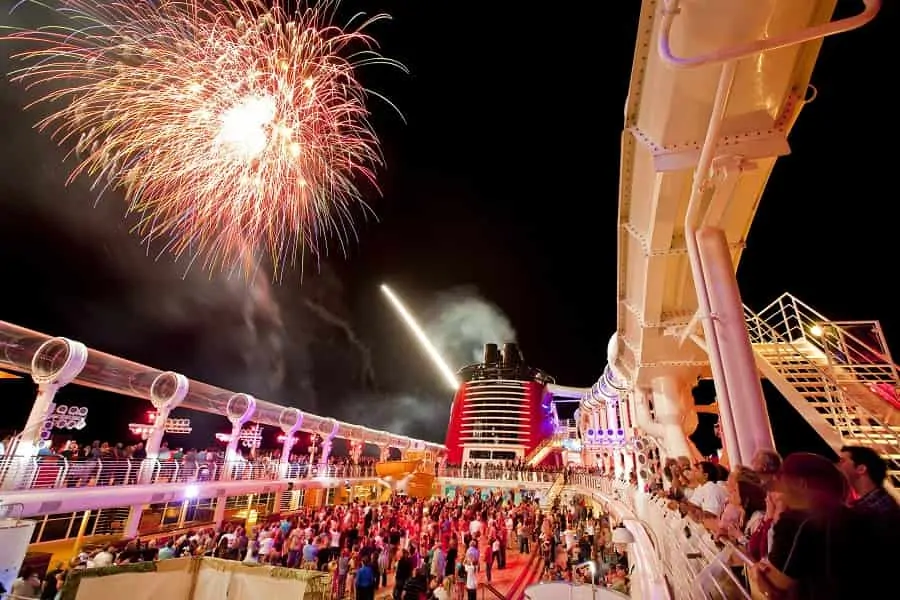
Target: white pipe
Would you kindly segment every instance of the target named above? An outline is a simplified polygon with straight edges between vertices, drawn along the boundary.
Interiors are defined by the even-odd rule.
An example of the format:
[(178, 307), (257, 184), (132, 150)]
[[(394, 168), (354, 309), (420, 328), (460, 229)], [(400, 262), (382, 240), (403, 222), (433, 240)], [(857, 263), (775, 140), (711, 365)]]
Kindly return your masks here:
[(795, 32), (742, 44), (729, 48), (718, 50), (705, 54), (688, 58), (676, 56), (671, 51), (670, 39), (671, 31), (675, 17), (680, 13), (680, 0), (666, 0), (663, 10), (661, 28), (658, 40), (658, 52), (661, 58), (672, 66), (678, 68), (687, 68), (731, 62), (757, 54), (800, 44), (860, 28), (873, 20), (881, 9), (882, 0), (862, 0), (865, 9), (858, 15), (811, 27)]
[(696, 233), (696, 237), (709, 293), (710, 305), (718, 316), (713, 323), (720, 346), (723, 372), (731, 390), (740, 390), (740, 399), (736, 398), (731, 408), (735, 423), (740, 455), (745, 459), (753, 457), (760, 450), (770, 451), (775, 449), (772, 431), (753, 350), (749, 340), (742, 302), (734, 273), (733, 258), (723, 229), (706, 226)]
[(721, 72), (712, 112), (697, 167), (694, 175), (689, 203), (685, 216), (684, 229), (685, 240), (697, 297), (701, 323), (704, 329), (711, 369), (717, 389), (721, 430), (731, 465), (742, 464), (731, 408), (730, 395), (724, 373), (719, 346), (711, 318), (709, 294), (702, 267), (696, 235), (697, 227), (700, 220), (700, 207), (705, 183), (712, 165), (721, 128), (727, 109), (729, 97), (735, 78), (737, 63), (732, 61), (722, 65)]

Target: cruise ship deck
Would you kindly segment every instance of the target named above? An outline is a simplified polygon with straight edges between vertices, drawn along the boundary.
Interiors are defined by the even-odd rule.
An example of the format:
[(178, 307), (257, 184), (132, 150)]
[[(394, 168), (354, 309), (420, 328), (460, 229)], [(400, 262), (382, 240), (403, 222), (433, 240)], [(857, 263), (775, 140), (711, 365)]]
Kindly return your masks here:
[[(609, 545), (628, 559), (631, 597), (654, 599), (751, 598), (751, 590), (732, 573), (758, 564), (739, 545), (714, 534), (666, 495), (666, 461), (696, 463), (701, 459), (690, 438), (703, 411), (717, 414), (724, 450), (719, 462), (735, 471), (776, 450), (760, 379), (767, 379), (830, 448), (865, 447), (885, 459), (885, 490), (895, 495), (900, 483), (900, 378), (879, 322), (833, 320), (788, 293), (764, 307), (744, 306), (734, 273), (775, 161), (791, 152), (789, 134), (810, 97), (810, 83), (823, 38), (865, 27), (879, 15), (881, 0), (864, 0), (857, 14), (834, 19), (835, 0), (713, 1), (643, 0), (622, 133), (619, 200), (617, 324), (595, 386), (570, 388), (497, 354), (472, 368), (473, 376), (459, 389), (446, 444), (382, 431), (284, 406), (90, 349), (80, 342), (0, 322), (0, 370), (34, 380), (38, 390), (29, 418), (0, 461), (0, 572), (18, 571), (28, 549), (64, 559), (87, 544), (139, 537), (171, 537), (190, 530), (295, 513), (298, 509), (359, 502), (375, 505), (399, 495), (422, 499), (491, 492), (535, 499), (542, 512), (578, 501), (595, 507), (615, 523)], [(156, 412), (148, 427), (145, 459), (73, 461), (41, 454), (42, 434), (60, 388), (73, 383), (134, 398)], [(225, 415), (232, 426), (222, 458), (186, 462), (159, 457), (168, 419), (175, 408)], [(202, 560), (116, 575), (136, 585), (155, 577), (171, 586), (170, 600), (197, 600), (234, 588), (216, 588), (213, 573), (229, 572), (230, 582), (239, 580), (238, 569)], [(479, 585), (481, 597), (540, 600), (564, 588), (533, 587), (548, 565), (533, 551), (516, 556), (492, 586)], [(281, 457), (291, 457), (296, 435), (309, 434), (317, 440), (304, 460), (258, 460), (241, 456), (238, 445), (254, 423), (282, 433)], [(714, 380), (716, 405), (703, 408), (694, 405), (690, 390), (699, 378)], [(552, 404), (562, 398), (579, 402), (573, 421), (556, 418)], [(356, 454), (337, 464), (332, 453), (335, 440), (346, 440)], [(290, 594), (329, 595), (304, 578)], [(98, 578), (71, 600), (89, 600), (104, 588)], [(593, 584), (573, 585), (568, 597), (598, 593)], [(370, 448), (373, 461), (359, 460), (363, 447)], [(618, 594), (603, 586), (600, 598)]]

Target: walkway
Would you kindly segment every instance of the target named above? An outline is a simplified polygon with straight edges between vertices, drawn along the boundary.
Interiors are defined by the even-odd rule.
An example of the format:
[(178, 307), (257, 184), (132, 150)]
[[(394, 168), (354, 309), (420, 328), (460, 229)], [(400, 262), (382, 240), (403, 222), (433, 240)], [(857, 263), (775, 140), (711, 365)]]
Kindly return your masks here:
[[(541, 573), (542, 562), (536, 554), (520, 554), (515, 550), (510, 550), (507, 556), (507, 565), (505, 569), (494, 568), (492, 572), (492, 580), (489, 586), (487, 585), (484, 565), (480, 565), (478, 576), (479, 585), (478, 598), (486, 600), (522, 600), (525, 588), (537, 581)], [(391, 600), (394, 582), (392, 572), (388, 579), (388, 587), (380, 588), (376, 593), (376, 599), (381, 600)], [(490, 592), (491, 587), (496, 593)], [(454, 600), (459, 596), (453, 596)]]

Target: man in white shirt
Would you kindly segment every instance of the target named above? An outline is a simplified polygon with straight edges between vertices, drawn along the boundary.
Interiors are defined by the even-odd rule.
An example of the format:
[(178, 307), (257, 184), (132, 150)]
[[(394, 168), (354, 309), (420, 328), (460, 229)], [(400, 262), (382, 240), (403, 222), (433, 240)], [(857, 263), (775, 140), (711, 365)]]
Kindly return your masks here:
[(474, 518), (469, 524), (469, 530), (470, 534), (473, 538), (477, 538), (480, 533), (481, 533), (483, 524), (478, 518)]
[(112, 565), (114, 560), (114, 547), (108, 547), (98, 552), (92, 559), (94, 569), (95, 568), (107, 567)]
[(465, 587), (466, 589), (466, 596), (467, 600), (477, 600), (477, 587), (476, 564), (473, 564), (471, 560), (467, 558), (464, 567), (466, 575)]
[(689, 500), (690, 504), (700, 509), (703, 513), (714, 516), (716, 518), (720, 517), (728, 501), (728, 493), (725, 487), (719, 484), (719, 469), (711, 462), (705, 461), (698, 464), (693, 471), (697, 485)]

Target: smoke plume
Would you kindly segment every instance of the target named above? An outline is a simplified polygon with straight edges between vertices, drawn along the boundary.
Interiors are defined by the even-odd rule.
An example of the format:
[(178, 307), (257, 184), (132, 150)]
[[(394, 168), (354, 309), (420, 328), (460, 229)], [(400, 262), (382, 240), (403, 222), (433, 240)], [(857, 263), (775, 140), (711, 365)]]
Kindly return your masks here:
[(498, 307), (483, 298), (473, 288), (458, 288), (440, 295), (435, 305), (428, 313), (428, 317), (423, 327), (431, 340), (454, 369), (470, 364), (482, 361), (484, 343), (493, 343), (516, 342), (516, 334), (508, 318)]

